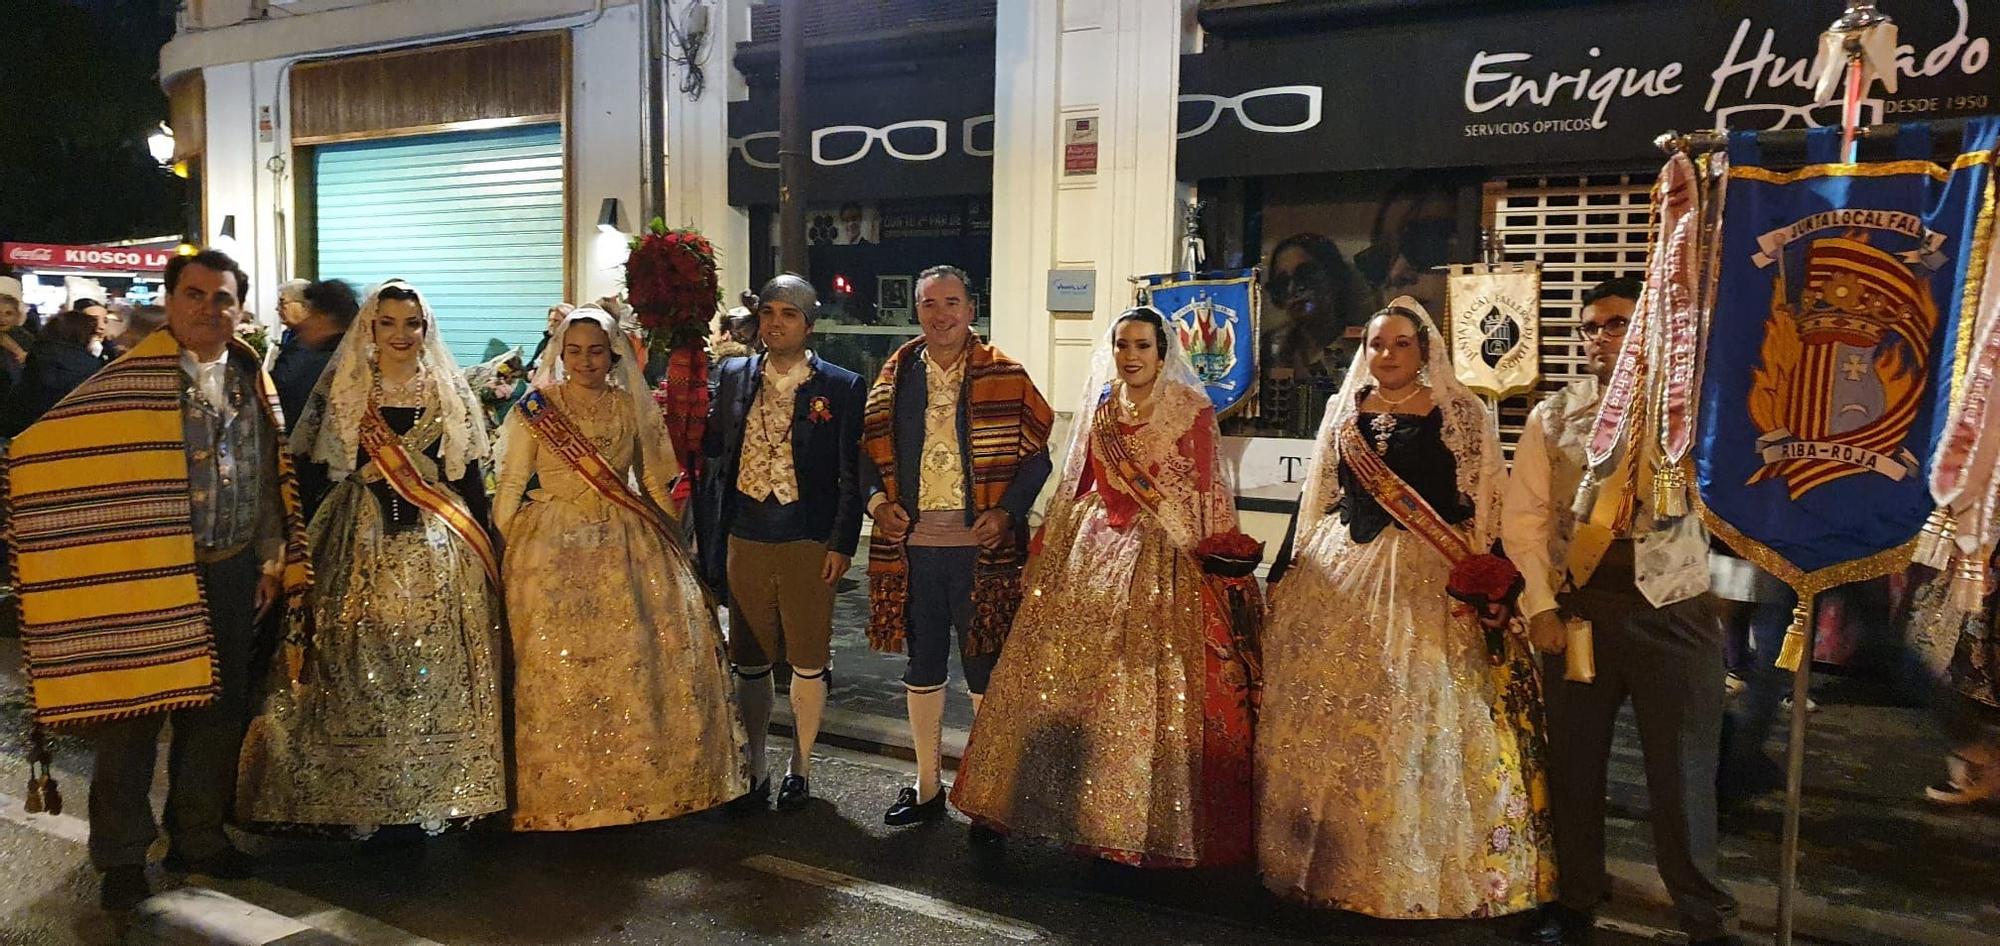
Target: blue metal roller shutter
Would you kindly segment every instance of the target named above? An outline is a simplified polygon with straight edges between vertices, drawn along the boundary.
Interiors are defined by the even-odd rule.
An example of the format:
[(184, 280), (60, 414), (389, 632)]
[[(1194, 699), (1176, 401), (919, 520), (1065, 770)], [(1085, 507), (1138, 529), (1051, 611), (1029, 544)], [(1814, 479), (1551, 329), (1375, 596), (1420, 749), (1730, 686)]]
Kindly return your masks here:
[(314, 152), (318, 276), (345, 279), (362, 289), (389, 278), (401, 278), (420, 288), (437, 312), (444, 340), (462, 365), (474, 364), (512, 345), (530, 354), (545, 328), (547, 307), (563, 300), (563, 158), (560, 125), (548, 125), (322, 146)]

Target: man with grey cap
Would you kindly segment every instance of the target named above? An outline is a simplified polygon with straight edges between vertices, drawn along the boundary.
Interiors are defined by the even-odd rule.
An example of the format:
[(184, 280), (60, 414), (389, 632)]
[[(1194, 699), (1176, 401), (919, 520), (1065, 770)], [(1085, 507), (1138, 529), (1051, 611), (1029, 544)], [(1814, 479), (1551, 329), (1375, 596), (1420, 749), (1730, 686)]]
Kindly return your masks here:
[(809, 801), (811, 753), (826, 701), (834, 590), (857, 548), (862, 510), (857, 463), (866, 388), (857, 374), (825, 361), (806, 347), (819, 304), (813, 286), (798, 275), (782, 274), (767, 283), (757, 297), (756, 316), (764, 353), (721, 361), (703, 445), (704, 466), (696, 486), (697, 543), (703, 579), (730, 604), (729, 649), (752, 767), (752, 791), (737, 802), (738, 810), (761, 808), (770, 794), (765, 747), (774, 695), (772, 667), (781, 660), (791, 667), (790, 699), (796, 736), (792, 759), (776, 800), (780, 810), (797, 810)]

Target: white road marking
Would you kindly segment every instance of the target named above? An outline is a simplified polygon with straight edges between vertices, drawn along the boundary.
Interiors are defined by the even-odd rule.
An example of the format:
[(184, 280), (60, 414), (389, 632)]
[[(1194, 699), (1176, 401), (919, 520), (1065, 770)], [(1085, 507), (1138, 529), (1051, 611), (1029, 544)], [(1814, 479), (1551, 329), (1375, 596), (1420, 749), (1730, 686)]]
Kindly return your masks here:
[(1021, 942), (1030, 942), (1045, 938), (1048, 934), (1044, 930), (1004, 916), (957, 905), (942, 899), (773, 856), (760, 854), (746, 858), (738, 863), (754, 870), (798, 881), (920, 915), (939, 921)]
[(204, 942), (240, 944), (268, 944), (312, 929), (298, 921), (209, 888), (189, 886), (157, 893), (139, 904), (134, 911), (134, 927), (151, 931), (173, 931), (175, 940), (191, 935)]
[[(233, 942), (269, 942), (313, 927), (359, 946), (440, 946), (444, 945), (292, 890), (259, 880), (220, 882), (213, 886), (187, 886), (159, 893), (142, 903), (138, 913), (152, 922), (175, 915), (198, 919), (198, 929), (227, 930)], [(88, 844), (88, 820), (73, 814), (27, 813), (21, 800), (11, 794), (0, 794), (0, 819), (79, 845)]]

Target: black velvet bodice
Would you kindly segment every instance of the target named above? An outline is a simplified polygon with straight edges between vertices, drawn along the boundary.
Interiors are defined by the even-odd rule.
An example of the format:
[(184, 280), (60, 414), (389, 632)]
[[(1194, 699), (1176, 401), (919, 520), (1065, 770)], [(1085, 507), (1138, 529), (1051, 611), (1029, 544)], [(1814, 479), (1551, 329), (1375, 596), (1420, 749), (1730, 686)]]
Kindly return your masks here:
[[(1396, 414), (1397, 425), (1390, 434), (1384, 459), (1387, 465), (1452, 525), (1471, 519), (1474, 511), (1469, 500), (1458, 492), (1455, 457), (1443, 440), (1443, 414), (1435, 408), (1423, 416)], [(1391, 524), (1401, 528), (1355, 477), (1344, 461), (1337, 470), (1343, 495), (1338, 508), (1341, 521), (1348, 524), (1353, 542), (1369, 543)], [(1379, 414), (1364, 411), (1357, 416), (1358, 427), (1371, 446), (1377, 441), (1372, 423)]]

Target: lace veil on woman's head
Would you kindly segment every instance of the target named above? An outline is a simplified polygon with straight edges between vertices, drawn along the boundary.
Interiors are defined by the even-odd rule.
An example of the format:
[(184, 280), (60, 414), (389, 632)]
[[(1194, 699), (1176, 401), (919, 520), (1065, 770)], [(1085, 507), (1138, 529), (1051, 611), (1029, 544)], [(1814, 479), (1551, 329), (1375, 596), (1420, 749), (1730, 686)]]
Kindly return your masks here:
[(678, 470), (662, 414), (645, 380), (642, 365), (631, 340), (614, 316), (596, 305), (586, 305), (574, 309), (552, 331), (546, 355), (533, 376), (534, 386), (545, 390), (561, 384), (569, 377), (562, 358), (567, 333), (575, 326), (585, 323), (595, 324), (605, 332), (614, 362), (607, 379), (613, 388), (630, 401), (645, 462), (650, 465), (665, 463), (669, 478)]
[[(1093, 354), (1088, 378), (1075, 402), (1077, 408), (1069, 436), (1062, 476), (1052, 504), (1070, 502), (1077, 492), (1101, 403), (1118, 395), (1113, 382), (1117, 380), (1116, 347), (1118, 329), (1136, 313), (1146, 313), (1162, 322), (1167, 342), (1153, 396), (1154, 410), (1142, 436), (1149, 442), (1160, 444), (1162, 452), (1172, 447), (1197, 421), (1206, 423), (1211, 444), (1220, 439), (1213, 413), (1202, 413), (1212, 407), (1205, 385), (1187, 354), (1175, 323), (1150, 305), (1131, 308), (1113, 320)], [(1225, 497), (1231, 514), (1228, 524), (1213, 523), (1222, 528), (1233, 527), (1234, 471), (1222, 461), (1218, 450), (1211, 459), (1210, 481), (1215, 496)], [(1191, 547), (1202, 535), (1175, 536), (1176, 543)], [(1161, 483), (1175, 486), (1186, 485), (1182, 478), (1162, 476)], [(1187, 527), (1196, 533), (1208, 531), (1192, 522)], [(1170, 531), (1177, 531), (1176, 523), (1164, 523)]]
[(434, 312), (419, 290), (402, 280), (391, 279), (371, 289), (358, 315), (343, 338), (313, 392), (291, 438), (292, 451), (327, 467), (329, 478), (339, 481), (352, 473), (360, 444), (358, 432), (376, 382), (377, 347), (373, 329), (386, 290), (415, 297), (424, 318), (424, 340), (420, 355), (420, 369), (426, 386), (425, 402), (441, 413), (443, 433), (440, 449), (443, 477), (455, 480), (463, 477), (468, 468), (491, 455), (483, 410), (443, 340)]
[[(1456, 476), (1459, 492), (1474, 502), (1473, 538), (1474, 551), (1484, 551), (1498, 535), (1500, 497), (1504, 487), (1504, 463), (1494, 414), (1481, 399), (1457, 380), (1450, 363), (1449, 346), (1426, 309), (1412, 296), (1400, 296), (1375, 315), (1399, 310), (1416, 323), (1429, 340), (1423, 382), (1430, 386), (1432, 402), (1442, 415), (1444, 441), (1456, 459)], [(1301, 546), (1339, 499), (1337, 472), (1341, 450), (1335, 433), (1356, 416), (1363, 392), (1377, 384), (1369, 365), (1369, 352), (1365, 343), (1356, 353), (1341, 387), (1330, 401), (1318, 431), (1301, 498), (1297, 536)]]

